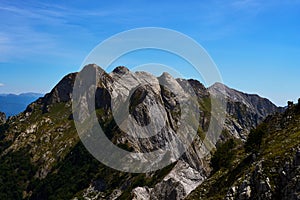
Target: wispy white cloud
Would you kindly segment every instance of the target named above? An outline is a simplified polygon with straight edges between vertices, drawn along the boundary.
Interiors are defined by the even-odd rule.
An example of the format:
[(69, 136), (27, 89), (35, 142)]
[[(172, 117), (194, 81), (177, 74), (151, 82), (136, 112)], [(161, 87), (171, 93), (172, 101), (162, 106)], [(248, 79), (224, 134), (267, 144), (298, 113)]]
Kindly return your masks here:
[[(145, 8), (144, 4), (134, 3), (117, 5), (104, 7), (98, 6), (86, 8), (75, 7), (64, 5), (57, 3), (29, 2), (0, 1), (0, 18), (8, 20), (2, 20), (0, 26), (0, 62), (22, 56), (25, 57), (32, 54), (47, 54), (61, 56), (67, 55), (69, 57), (74, 55), (74, 52), (79, 51), (85, 43), (90, 41), (94, 46), (96, 41), (102, 40), (101, 36), (106, 37), (113, 33), (140, 25), (161, 26), (173, 28), (178, 26), (174, 24), (175, 19), (177, 24), (191, 23), (185, 27), (192, 29), (188, 33), (194, 33), (204, 40), (219, 40), (233, 34), (244, 23), (243, 19), (254, 16), (263, 9), (268, 3), (261, 0), (233, 0), (227, 1), (213, 0), (205, 3), (201, 2), (195, 2), (190, 5), (179, 4), (167, 2), (163, 3), (153, 3)], [(71, 45), (72, 40), (82, 44), (75, 47)], [(184, 13), (194, 13), (197, 9), (197, 14), (192, 16)], [(292, 2), (297, 0), (286, 0)], [(276, 3), (280, 0), (274, 0)]]
[(0, 87), (3, 87), (5, 85), (2, 83), (0, 83)]
[(4, 19), (8, 19), (1, 22), (0, 27), (0, 62), (4, 62), (18, 58), (25, 58), (34, 55), (46, 54), (61, 57), (67, 56), (68, 58), (73, 57), (77, 53), (83, 50), (79, 48), (74, 48), (74, 44), (82, 39), (86, 44), (86, 42), (96, 38), (95, 31), (90, 30), (93, 26), (87, 25), (93, 23), (92, 20), (99, 24), (102, 18), (113, 20), (115, 15), (119, 16), (123, 14), (132, 12), (132, 9), (123, 9), (116, 7), (115, 9), (107, 10), (99, 8), (91, 9), (84, 9), (74, 8), (53, 4), (49, 4), (36, 2), (31, 4), (27, 2), (23, 3), (5, 2), (0, 2), (0, 18)]
[[(39, 53), (45, 52), (49, 53), (52, 51), (48, 51), (55, 45), (54, 35), (36, 30), (35, 26), (42, 21), (48, 23), (57, 23), (56, 19), (50, 17), (33, 11), (24, 9), (10, 5), (4, 5), (0, 4), (0, 9), (3, 20), (4, 19), (9, 17), (11, 19), (2, 21), (1, 25), (0, 38), (0, 62), (4, 62), (18, 58), (25, 57), (34, 52)], [(40, 21), (36, 20), (39, 19)]]

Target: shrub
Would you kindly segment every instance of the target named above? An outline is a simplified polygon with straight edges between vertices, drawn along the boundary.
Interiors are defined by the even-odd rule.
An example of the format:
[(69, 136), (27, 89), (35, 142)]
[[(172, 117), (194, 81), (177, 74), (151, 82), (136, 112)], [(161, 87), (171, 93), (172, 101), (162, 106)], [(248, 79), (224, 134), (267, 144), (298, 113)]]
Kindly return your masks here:
[(218, 145), (217, 144), (217, 149), (215, 153), (213, 155), (211, 161), (211, 165), (214, 171), (217, 171), (222, 168), (229, 168), (231, 165), (234, 158), (234, 149), (236, 146), (234, 139), (233, 140), (232, 138)]
[(259, 151), (262, 141), (263, 137), (265, 134), (264, 126), (262, 125), (255, 129), (251, 130), (247, 140), (245, 144), (245, 148), (246, 152), (258, 153), (257, 152)]

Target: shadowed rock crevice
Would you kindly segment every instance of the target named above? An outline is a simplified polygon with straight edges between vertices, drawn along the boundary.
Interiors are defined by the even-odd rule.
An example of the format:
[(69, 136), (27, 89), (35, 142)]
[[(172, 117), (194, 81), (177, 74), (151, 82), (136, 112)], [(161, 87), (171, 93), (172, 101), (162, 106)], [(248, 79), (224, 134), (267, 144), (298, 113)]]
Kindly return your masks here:
[(131, 114), (139, 125), (142, 126), (146, 126), (149, 124), (151, 120), (149, 110), (148, 108), (143, 102), (146, 98), (148, 94), (148, 92), (147, 87), (148, 89), (151, 87), (142, 86), (144, 87), (139, 87), (132, 90), (134, 90), (130, 98), (129, 103), (129, 114)]

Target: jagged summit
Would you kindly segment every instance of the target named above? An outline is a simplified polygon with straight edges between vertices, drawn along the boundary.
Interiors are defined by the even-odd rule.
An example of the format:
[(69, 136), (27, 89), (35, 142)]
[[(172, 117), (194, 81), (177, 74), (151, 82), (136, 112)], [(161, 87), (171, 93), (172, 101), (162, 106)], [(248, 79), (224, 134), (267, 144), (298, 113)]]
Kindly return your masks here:
[(191, 86), (192, 86), (194, 90), (197, 95), (203, 97), (201, 98), (208, 97), (210, 96), (208, 89), (201, 83), (197, 80), (193, 79), (189, 79), (188, 81)]
[(174, 78), (167, 72), (163, 72), (159, 78), (163, 78), (167, 79), (168, 78)]
[(217, 82), (208, 88), (210, 92), (213, 96), (219, 95), (223, 95), (231, 100), (236, 101), (236, 102), (243, 101), (245, 97), (248, 98), (254, 99), (257, 98), (269, 101), (267, 98), (261, 97), (259, 95), (255, 94), (250, 94), (243, 92), (237, 90), (229, 87), (222, 83), (218, 82)]
[(221, 94), (225, 96), (226, 97), (231, 97), (231, 99), (235, 99), (236, 101), (241, 100), (241, 95), (245, 95), (252, 96), (250, 95), (259, 96), (255, 94), (248, 94), (229, 87), (222, 83), (218, 82), (215, 83), (209, 87), (209, 89), (213, 96), (214, 95), (219, 95)]
[[(191, 79), (187, 80), (183, 79), (174, 79), (169, 73), (165, 72), (158, 78), (146, 72), (142, 72), (130, 73), (128, 68), (121, 66), (115, 68), (111, 74), (107, 74), (102, 68), (95, 64), (89, 64), (84, 67), (81, 72), (87, 75), (97, 73), (98, 79), (99, 77), (98, 87), (103, 88), (96, 91), (96, 106), (103, 105), (107, 107), (110, 101), (106, 98), (110, 98), (106, 91), (118, 90), (126, 93), (126, 92), (117, 88), (113, 89), (106, 86), (113, 84), (120, 88), (124, 87), (128, 89), (132, 87), (139, 78), (142, 82), (155, 83), (152, 87), (157, 94), (161, 90), (159, 84), (167, 86), (172, 91), (177, 91), (180, 87), (193, 89), (197, 97), (203, 99), (203, 98), (216, 97), (220, 95), (225, 96), (228, 102), (227, 110), (228, 116), (226, 122), (229, 132), (236, 137), (245, 139), (251, 128), (253, 128), (263, 120), (267, 116), (275, 112), (282, 112), (284, 108), (279, 108), (267, 99), (254, 94), (248, 94), (232, 89), (221, 83), (216, 83), (207, 89), (205, 86), (197, 80)], [(63, 78), (54, 88), (51, 92), (47, 94), (40, 100), (42, 103), (44, 112), (47, 112), (47, 106), (50, 104), (62, 102), (67, 102), (71, 100), (75, 78), (79, 73), (71, 73)], [(124, 80), (118, 78), (120, 77), (115, 75), (121, 75), (129, 73), (131, 74)], [(236, 113), (240, 113), (242, 111), (248, 114), (240, 114), (236, 115)], [(118, 93), (111, 93), (112, 97)], [(87, 77), (92, 81), (91, 76)], [(186, 87), (188, 83), (190, 87)]]
[(254, 94), (249, 94), (235, 90), (221, 83), (216, 83), (211, 86), (208, 89), (210, 93), (213, 97), (217, 97), (221, 95), (225, 97), (227, 101), (227, 112), (229, 116), (226, 121), (226, 125), (236, 137), (240, 137), (244, 140), (246, 140), (249, 130), (254, 128), (266, 118), (267, 116), (277, 112), (284, 112), (284, 108), (278, 107), (269, 100), (258, 95)]
[(44, 98), (43, 97), (43, 101), (45, 104), (58, 103), (63, 102), (67, 102), (71, 100), (71, 96), (73, 89), (74, 82), (78, 73), (71, 73), (63, 77), (63, 78), (52, 90), (50, 93), (46, 94)]
[[(214, 96), (222, 95), (226, 97), (228, 101), (233, 102), (241, 102), (247, 106), (247, 107), (256, 111), (260, 116), (258, 117), (262, 117), (264, 118), (265, 116), (274, 112), (283, 112), (282, 108), (278, 107), (269, 100), (266, 98), (260, 97), (259, 95), (255, 94), (249, 94), (230, 88), (227, 86), (221, 83), (216, 83), (214, 84), (208, 88), (211, 95)], [(267, 110), (271, 111), (270, 112), (269, 114)]]
[(129, 72), (129, 69), (124, 66), (120, 66), (116, 67), (113, 71), (113, 73), (115, 73), (121, 75), (125, 74)]
[[(153, 199), (180, 199), (184, 198), (207, 178), (211, 172), (210, 157), (203, 157), (206, 147), (202, 140), (210, 123), (211, 97), (209, 90), (196, 80), (175, 79), (167, 72), (158, 77), (145, 72), (131, 73), (127, 68), (119, 67), (109, 74), (95, 64), (91, 64), (84, 67), (81, 73), (71, 73), (66, 76), (46, 95), (30, 105), (25, 112), (9, 119), (4, 126), (0, 125), (0, 180), (12, 181), (7, 185), (0, 184), (0, 199), (17, 199), (21, 197), (28, 199), (81, 199), (87, 197), (95, 199), (100, 197), (104, 199), (142, 199), (146, 197)], [(158, 171), (145, 174), (133, 174), (117, 171), (103, 165), (93, 158), (83, 145), (80, 140), (74, 124), (75, 115), (72, 111), (72, 103), (73, 87), (77, 76), (82, 76), (92, 83), (98, 79), (95, 97), (95, 109), (85, 105), (77, 112), (84, 118), (87, 109), (94, 109), (99, 122), (107, 137), (113, 144), (126, 151), (142, 153), (168, 148), (171, 154), (167, 156), (178, 155), (178, 150), (168, 143), (175, 143), (178, 128), (190, 122), (199, 122), (199, 127), (190, 126), (185, 129), (187, 134), (194, 130), (198, 136), (178, 161)], [(273, 111), (267, 102), (256, 104), (267, 100), (257, 97), (257, 102), (244, 94), (234, 91), (239, 98), (234, 101), (229, 101), (226, 123), (224, 129), (223, 139), (234, 138), (242, 144), (252, 128), (258, 124), (258, 116), (264, 117)], [(188, 95), (176, 96), (180, 93), (194, 95), (192, 99), (199, 104), (199, 117), (189, 113), (184, 113), (188, 122), (181, 121), (181, 115), (183, 111), (180, 106), (181, 101), (189, 102)], [(117, 126), (115, 115), (120, 112), (113, 113), (112, 108), (118, 108), (125, 109), (126, 102), (128, 102), (129, 122), (122, 115)], [(79, 96), (79, 100), (94, 99), (85, 93)], [(139, 138), (146, 130), (152, 133), (151, 137)], [(141, 126), (122, 126), (128, 124), (139, 124)], [(166, 156), (157, 156), (157, 159), (165, 160)], [(257, 105), (262, 105), (261, 110), (248, 108), (256, 108)], [(151, 163), (145, 167), (151, 167), (157, 163)], [(163, 127), (155, 127), (158, 123)], [(92, 88), (86, 86), (86, 91)], [(128, 76), (122, 76), (125, 72)], [(143, 162), (148, 162), (146, 158)]]

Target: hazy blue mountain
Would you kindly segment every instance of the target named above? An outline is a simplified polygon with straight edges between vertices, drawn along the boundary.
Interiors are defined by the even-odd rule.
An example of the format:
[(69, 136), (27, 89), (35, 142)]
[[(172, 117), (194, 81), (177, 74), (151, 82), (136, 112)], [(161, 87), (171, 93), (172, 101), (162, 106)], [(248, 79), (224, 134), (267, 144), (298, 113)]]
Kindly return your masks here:
[(43, 94), (35, 93), (23, 93), (18, 95), (14, 94), (0, 94), (0, 111), (4, 112), (5, 113), (7, 117), (15, 115), (25, 110), (28, 104), (29, 104), (38, 99), (38, 98), (43, 96)]

